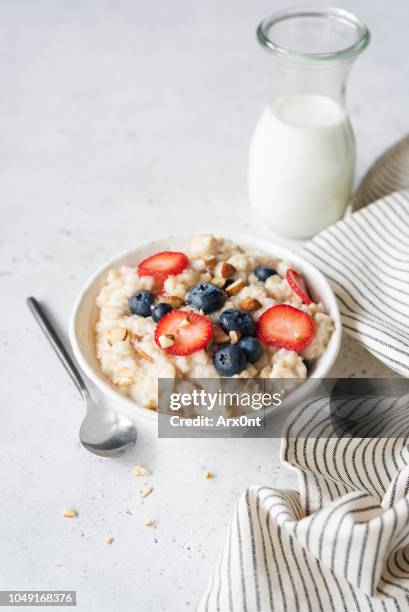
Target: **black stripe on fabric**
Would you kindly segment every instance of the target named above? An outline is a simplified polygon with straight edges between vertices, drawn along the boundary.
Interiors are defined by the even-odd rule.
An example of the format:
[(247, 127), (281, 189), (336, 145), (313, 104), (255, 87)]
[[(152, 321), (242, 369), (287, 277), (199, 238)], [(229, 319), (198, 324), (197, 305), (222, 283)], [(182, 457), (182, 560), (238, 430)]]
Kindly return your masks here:
[[(366, 338), (375, 342), (393, 351), (403, 355), (407, 357), (409, 357), (409, 351), (403, 350), (388, 343), (378, 337), (371, 336), (371, 335), (366, 332), (359, 330), (358, 334), (360, 334)], [(356, 328), (347, 327), (346, 325), (347, 329), (357, 332)]]
[[(345, 276), (345, 269), (349, 271), (354, 277), (357, 277), (357, 272), (370, 283), (371, 288), (375, 288), (380, 292), (385, 292), (385, 289), (390, 289), (397, 293), (409, 296), (409, 292), (388, 283), (385, 279), (386, 275), (382, 275), (382, 281), (379, 285), (373, 275), (367, 274), (368, 267), (362, 262), (362, 268), (357, 262), (361, 263), (361, 261), (355, 255), (355, 259), (349, 259), (347, 252), (341, 253), (336, 247), (336, 243), (328, 241), (328, 236), (324, 235), (320, 235), (315, 241), (315, 245), (331, 257), (331, 261), (335, 261), (342, 266), (341, 268), (337, 268), (338, 273)], [(325, 242), (331, 250), (330, 254), (328, 250), (321, 246), (321, 242)], [(334, 251), (342, 257), (342, 261), (338, 257), (334, 257)], [(406, 306), (407, 306), (407, 302), (401, 301), (397, 299), (398, 302)], [(352, 267), (346, 265), (345, 261), (351, 262)], [(401, 280), (402, 284), (406, 284), (404, 280)]]
[(300, 610), (300, 604), (295, 583), (291, 572), (289, 566), (287, 558), (285, 554), (282, 539), (282, 531), (281, 527), (277, 525), (277, 538), (280, 546), (281, 554), (285, 564), (288, 577), (290, 581), (294, 597), (295, 606), (297, 611)]
[[(407, 275), (407, 268), (398, 268), (396, 264), (399, 263), (408, 263), (406, 262), (391, 256), (388, 252), (378, 247), (377, 253), (372, 248), (372, 243), (368, 243), (364, 238), (364, 234), (359, 235), (356, 230), (353, 221), (349, 223), (345, 219), (345, 225), (348, 229), (348, 237), (351, 241), (354, 247), (357, 248), (356, 241), (352, 240), (352, 236), (356, 239), (359, 245), (363, 245), (367, 251), (367, 255), (369, 253), (374, 257), (373, 261), (379, 262), (386, 266), (390, 269), (391, 267), (396, 272), (402, 272)], [(328, 229), (329, 233), (339, 228), (335, 225)], [(393, 261), (387, 261), (388, 257)], [(381, 257), (386, 257), (387, 259), (385, 260)]]
[(232, 586), (231, 565), (231, 556), (232, 534), (232, 529), (230, 529), (229, 537), (228, 558), (227, 567), (228, 589), (229, 608), (230, 612), (234, 611), (233, 610)]
[(319, 610), (324, 612), (325, 609), (323, 605), (322, 598), (321, 600), (319, 589), (314, 577), (313, 572), (310, 566), (310, 563), (307, 557), (307, 554), (303, 546), (301, 546), (301, 553), (303, 557), (304, 563), (310, 577), (310, 579), (313, 585), (314, 592), (318, 602), (319, 608)]
[[(382, 241), (383, 244), (392, 249), (397, 253), (406, 257), (409, 255), (408, 250), (399, 248), (396, 244), (389, 242), (385, 236), (383, 231), (385, 227), (384, 225), (380, 224), (375, 228), (373, 222), (373, 218), (371, 215), (370, 206), (364, 210), (362, 214), (362, 218), (358, 217), (354, 219), (361, 228), (363, 232), (367, 232), (368, 228), (372, 231), (375, 236)], [(400, 239), (390, 233), (389, 235), (399, 241)], [(409, 263), (409, 259), (405, 259), (405, 263)], [(365, 222), (365, 226), (361, 225), (361, 222)], [(388, 234), (390, 231), (390, 227), (388, 227)], [(400, 243), (398, 241), (398, 246)]]
[[(368, 231), (368, 227), (372, 230), (376, 237), (380, 242), (375, 242), (375, 238), (373, 241), (377, 248), (382, 250), (384, 253), (389, 255), (389, 249), (393, 249), (391, 257), (397, 262), (407, 264), (409, 263), (408, 253), (406, 251), (402, 251), (398, 248), (392, 243), (391, 243), (378, 233), (376, 229), (373, 229), (373, 226), (368, 218), (363, 219), (358, 215), (355, 219), (350, 221), (357, 224), (360, 228), (363, 234), (371, 240), (371, 235)], [(406, 258), (402, 259), (394, 254), (397, 253), (404, 256)]]
[[(402, 272), (406, 274), (408, 270), (395, 270), (395, 268), (391, 269), (391, 264), (383, 261), (378, 255), (372, 253), (372, 257), (368, 257), (368, 249), (364, 250), (361, 249), (361, 242), (358, 238), (358, 244), (351, 239), (351, 231), (347, 233), (339, 228), (337, 224), (326, 229), (326, 233), (343, 246), (348, 252), (351, 248), (355, 254), (363, 255), (359, 261), (367, 264), (368, 270), (374, 272), (379, 271), (383, 276), (387, 276), (391, 280), (404, 284), (405, 280), (400, 276), (395, 276), (393, 272)], [(382, 265), (386, 267), (386, 270), (382, 269)], [(311, 244), (315, 244), (313, 240)]]
[[(324, 534), (328, 524), (334, 514), (340, 509), (346, 505), (349, 505), (361, 499), (367, 498), (366, 494), (362, 493), (356, 497), (352, 497), (342, 502), (330, 511), (325, 520), (322, 526), (320, 535), (319, 539), (318, 554), (321, 559), (322, 557), (322, 547), (324, 538)], [(345, 517), (350, 514), (351, 510), (347, 510), (338, 521), (337, 529), (335, 533), (334, 542), (331, 555), (331, 562), (330, 566), (334, 571), (334, 565), (336, 545), (337, 536), (340, 526), (342, 522)]]
[(395, 229), (400, 233), (398, 240), (401, 241), (409, 241), (409, 233), (404, 232), (401, 224), (401, 220), (396, 220), (393, 216), (395, 212), (395, 208), (392, 196), (390, 198), (392, 206), (383, 206), (382, 209), (377, 206), (371, 206), (371, 213), (376, 219), (378, 223), (382, 223), (383, 221), (378, 215), (378, 213), (392, 224), (394, 224)]
[(236, 517), (237, 523), (237, 527), (239, 547), (240, 572), (241, 584), (241, 588), (243, 604), (243, 611), (247, 612), (246, 586), (244, 572), (244, 566), (242, 544), (241, 532), (240, 521), (240, 511), (237, 511)]
[[(335, 278), (326, 271), (326, 276), (341, 289), (342, 289), (349, 299), (353, 302), (360, 308), (367, 310), (368, 308), (365, 301), (376, 311), (373, 314), (379, 313), (385, 315), (387, 323), (390, 319), (399, 325), (406, 326), (409, 322), (409, 317), (399, 309), (394, 307), (391, 303), (384, 300), (377, 294), (375, 294), (372, 290), (368, 289), (366, 294), (362, 292), (358, 286), (353, 281), (342, 274), (342, 278), (348, 282), (356, 292), (354, 293), (347, 289), (341, 280)], [(331, 264), (324, 260), (322, 256), (312, 251), (310, 247), (307, 244), (304, 248), (307, 252), (314, 256), (318, 259), (334, 272), (338, 273), (336, 268)], [(397, 313), (399, 315), (404, 317), (403, 321), (391, 317), (391, 312)], [(379, 304), (382, 304), (387, 307), (388, 311), (381, 309)], [(372, 300), (369, 296), (373, 296), (377, 301), (377, 303)], [(357, 299), (359, 296), (360, 300)]]
[[(267, 558), (266, 545), (264, 535), (264, 529), (261, 521), (260, 512), (260, 498), (261, 488), (258, 488), (256, 495), (256, 514), (260, 532), (261, 536), (262, 547), (264, 564), (265, 572), (267, 580), (268, 590), (269, 597), (270, 609), (273, 610), (273, 600), (271, 579), (270, 570)], [(282, 599), (284, 599), (284, 594), (280, 585)]]
[(298, 574), (303, 588), (307, 605), (309, 611), (313, 612), (313, 608), (312, 608), (307, 586), (299, 563), (296, 555), (294, 549), (294, 538), (289, 534), (289, 546), (293, 561), (297, 569)]
[[(277, 559), (275, 551), (272, 537), (270, 529), (270, 520), (271, 518), (269, 513), (267, 511), (266, 516), (266, 525), (270, 543), (272, 556), (275, 566), (277, 579), (279, 584), (279, 588), (282, 596), (282, 600), (284, 612), (288, 611), (286, 597), (284, 591), (281, 575), (280, 568)], [(296, 609), (299, 610), (299, 605)]]
[(246, 489), (245, 498), (247, 509), (247, 516), (249, 524), (249, 528), (251, 541), (251, 553), (253, 565), (254, 578), (254, 582), (256, 595), (256, 601), (257, 611), (261, 611), (260, 604), (260, 594), (258, 576), (258, 572), (256, 552), (256, 546), (252, 515), (250, 504), (250, 490)]

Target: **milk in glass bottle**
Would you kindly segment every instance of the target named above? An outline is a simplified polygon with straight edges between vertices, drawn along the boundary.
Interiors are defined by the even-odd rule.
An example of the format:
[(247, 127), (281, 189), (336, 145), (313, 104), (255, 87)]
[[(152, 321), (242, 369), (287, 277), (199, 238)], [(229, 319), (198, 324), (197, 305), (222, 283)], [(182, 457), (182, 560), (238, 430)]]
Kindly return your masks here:
[(257, 123), (250, 144), (248, 178), (249, 197), (252, 205), (271, 228), (281, 235), (296, 238), (308, 238), (342, 217), (351, 194), (355, 169), (355, 140), (345, 107), (345, 93), (347, 76), (354, 61), (370, 41), (368, 29), (353, 15), (341, 9), (312, 9), (304, 8), (281, 11), (263, 21), (257, 31), (259, 42), (270, 54), (270, 64), (273, 88), (273, 94)]

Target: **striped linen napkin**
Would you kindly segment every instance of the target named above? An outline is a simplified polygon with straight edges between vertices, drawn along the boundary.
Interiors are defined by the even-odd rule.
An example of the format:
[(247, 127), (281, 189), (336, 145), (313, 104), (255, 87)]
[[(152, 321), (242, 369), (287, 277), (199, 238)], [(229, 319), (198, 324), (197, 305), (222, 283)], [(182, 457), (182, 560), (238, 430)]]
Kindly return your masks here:
[[(389, 437), (380, 437), (383, 429), (372, 432), (355, 430), (354, 437), (333, 435), (333, 422), (329, 417), (328, 398), (322, 397), (300, 407), (291, 416), (282, 434), (281, 461), (298, 474), (300, 492), (263, 486), (247, 488), (240, 499), (219, 564), (209, 582), (198, 608), (200, 612), (266, 612), (270, 610), (289, 612), (379, 612), (407, 612), (409, 606), (409, 397), (382, 405), (390, 423), (394, 409), (398, 426)], [(401, 374), (409, 377), (409, 191), (394, 192), (398, 189), (409, 188), (409, 136), (384, 154), (367, 174), (353, 198), (353, 214), (323, 232), (305, 246), (303, 254), (328, 277), (337, 296), (345, 329), (379, 359)], [(373, 419), (372, 406), (364, 401), (359, 416)], [(356, 404), (351, 407), (351, 414), (356, 412)]]

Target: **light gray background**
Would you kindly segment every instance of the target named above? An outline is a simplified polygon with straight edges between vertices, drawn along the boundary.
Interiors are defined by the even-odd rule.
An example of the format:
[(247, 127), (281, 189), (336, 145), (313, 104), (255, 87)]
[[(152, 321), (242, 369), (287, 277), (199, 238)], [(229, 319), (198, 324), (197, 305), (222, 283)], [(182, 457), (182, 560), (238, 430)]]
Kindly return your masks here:
[[(3, 0), (0, 4), (0, 159), (1, 217), (0, 306), (1, 312), (0, 589), (77, 589), (80, 610), (111, 612), (194, 609), (220, 551), (239, 494), (251, 482), (295, 487), (295, 477), (278, 463), (278, 441), (260, 440), (155, 440), (154, 432), (144, 431), (134, 455), (112, 463), (89, 456), (76, 440), (83, 409), (79, 397), (27, 311), (24, 300), (30, 293), (45, 301), (64, 331), (73, 301), (88, 276), (109, 257), (145, 238), (164, 233), (206, 228), (242, 230), (273, 237), (247, 206), (245, 182), (249, 134), (266, 100), (269, 85), (266, 57), (256, 44), (254, 29), (261, 18), (287, 2), (238, 0), (195, 2), (184, 0), (145, 2), (138, 0)], [(409, 4), (404, 0), (391, 2), (364, 0), (337, 3), (354, 11), (371, 26), (372, 44), (357, 63), (349, 82), (349, 105), (358, 143), (360, 176), (378, 153), (409, 129), (408, 40)], [(387, 375), (388, 371), (354, 343), (346, 339), (333, 375)], [(129, 471), (135, 461), (153, 470), (154, 493), (141, 504), (137, 495), (142, 482)], [(78, 509), (79, 519), (68, 521), (60, 516), (64, 505)], [(144, 528), (144, 518), (157, 519), (156, 530)], [(204, 469), (216, 472), (214, 481), (203, 480)], [(116, 538), (111, 547), (104, 542), (109, 534)]]

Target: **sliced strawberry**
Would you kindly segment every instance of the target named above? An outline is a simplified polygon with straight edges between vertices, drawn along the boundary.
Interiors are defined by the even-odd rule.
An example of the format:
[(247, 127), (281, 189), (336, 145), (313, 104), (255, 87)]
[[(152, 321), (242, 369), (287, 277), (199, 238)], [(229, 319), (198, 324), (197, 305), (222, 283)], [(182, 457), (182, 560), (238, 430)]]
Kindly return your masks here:
[(161, 252), (151, 256), (139, 263), (137, 270), (140, 276), (151, 276), (158, 277), (164, 280), (169, 276), (181, 273), (188, 265), (189, 261), (186, 255), (181, 252)]
[(209, 343), (212, 337), (213, 331), (213, 325), (211, 319), (193, 312), (185, 311), (178, 309), (165, 314), (160, 320), (155, 330), (155, 342), (161, 349), (168, 339), (174, 344), (163, 349), (169, 354), (183, 356), (189, 355), (206, 347)]
[(280, 304), (270, 308), (261, 315), (257, 323), (257, 338), (261, 341), (269, 345), (294, 351), (299, 352), (303, 350), (309, 345), (313, 338), (315, 330), (311, 317), (305, 312), (287, 304)]
[(286, 274), (286, 279), (292, 289), (301, 299), (306, 305), (312, 304), (312, 301), (308, 294), (308, 290), (305, 282), (302, 276), (297, 272), (289, 267)]

